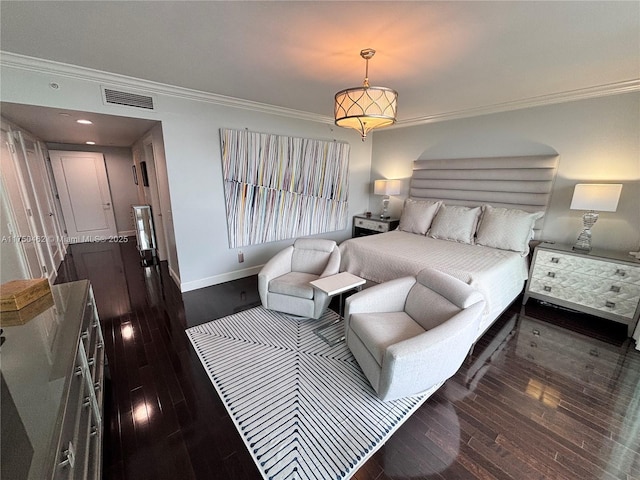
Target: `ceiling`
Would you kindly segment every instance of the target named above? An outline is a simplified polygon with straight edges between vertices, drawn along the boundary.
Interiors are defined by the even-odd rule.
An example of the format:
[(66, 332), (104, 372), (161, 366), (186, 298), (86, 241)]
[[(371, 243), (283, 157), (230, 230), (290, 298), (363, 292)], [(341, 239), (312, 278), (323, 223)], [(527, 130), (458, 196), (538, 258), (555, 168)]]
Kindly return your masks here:
[(358, 52), (368, 47), (378, 50), (369, 67), (370, 84), (392, 87), (399, 92), (398, 123), (507, 105), (528, 99), (545, 98), (640, 78), (640, 1), (570, 1), (534, 2), (430, 1), (362, 2), (340, 1), (129, 1), (4, 1), (0, 2), (0, 44), (3, 51), (56, 61), (197, 90), (330, 117), (335, 91), (362, 84), (365, 65)]

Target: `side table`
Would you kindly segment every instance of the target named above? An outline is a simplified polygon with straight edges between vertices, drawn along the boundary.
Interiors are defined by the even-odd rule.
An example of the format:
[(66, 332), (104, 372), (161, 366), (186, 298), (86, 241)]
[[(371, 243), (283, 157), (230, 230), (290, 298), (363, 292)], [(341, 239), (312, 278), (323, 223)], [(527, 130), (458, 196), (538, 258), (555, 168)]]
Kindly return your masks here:
[(366, 280), (348, 272), (342, 272), (337, 274), (321, 278), (309, 283), (314, 287), (324, 292), (331, 297), (336, 295), (340, 295), (339, 304), (339, 319), (333, 322), (318, 327), (313, 331), (328, 344), (332, 347), (344, 338), (343, 336), (335, 340), (329, 339), (322, 333), (324, 330), (337, 323), (342, 319), (343, 311), (343, 301), (342, 294), (350, 290), (360, 287), (366, 283)]

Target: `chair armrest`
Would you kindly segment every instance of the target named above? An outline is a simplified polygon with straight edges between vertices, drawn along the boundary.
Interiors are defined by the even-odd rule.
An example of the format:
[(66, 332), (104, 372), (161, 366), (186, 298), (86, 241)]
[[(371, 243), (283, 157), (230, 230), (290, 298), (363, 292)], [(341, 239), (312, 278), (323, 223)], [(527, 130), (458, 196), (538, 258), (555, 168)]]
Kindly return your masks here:
[(415, 277), (401, 277), (363, 290), (347, 298), (344, 318), (348, 319), (351, 314), (360, 313), (374, 313), (395, 312), (404, 310), (406, 299), (410, 290), (416, 282)]
[(445, 381), (457, 372), (468, 353), (475, 339), (485, 303), (481, 300), (458, 313), (440, 325), (417, 336), (397, 343), (388, 347), (384, 355), (380, 380), (379, 394), (382, 399), (389, 400), (415, 394)]
[(275, 278), (290, 272), (291, 270), (291, 261), (294, 248), (293, 246), (289, 246), (272, 257), (262, 268), (258, 275), (258, 289), (263, 305), (267, 306), (266, 300), (268, 291), (268, 285), (271, 280)]

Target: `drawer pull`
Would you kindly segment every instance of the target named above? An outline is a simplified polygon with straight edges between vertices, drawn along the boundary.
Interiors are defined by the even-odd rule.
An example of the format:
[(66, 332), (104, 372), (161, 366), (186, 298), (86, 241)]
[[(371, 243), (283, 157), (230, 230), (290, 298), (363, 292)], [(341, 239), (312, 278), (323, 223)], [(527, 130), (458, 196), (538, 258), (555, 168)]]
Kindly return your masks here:
[(91, 404), (91, 397), (89, 396), (85, 396), (84, 399), (83, 404), (82, 402), (83, 407), (88, 408)]
[(547, 276), (551, 278), (555, 278), (556, 275), (555, 272), (549, 272), (548, 271)]
[(622, 277), (626, 276), (626, 271), (622, 269), (617, 269), (615, 273), (617, 275)]
[(81, 367), (83, 366), (77, 366), (74, 371), (75, 376), (84, 376), (84, 369)]
[(533, 329), (532, 332), (534, 336), (540, 336), (540, 331), (537, 329)]
[(549, 292), (551, 292), (552, 288), (553, 287), (547, 286), (545, 286), (543, 287), (544, 291)]
[(75, 451), (72, 442), (69, 442), (67, 449), (62, 452), (63, 461), (59, 463), (59, 467), (64, 467), (68, 465), (73, 469), (75, 462)]
[(560, 260), (559, 257), (552, 257), (551, 259), (551, 263), (558, 264)]
[(599, 357), (599, 353), (598, 349), (595, 348), (590, 350), (589, 355), (595, 357)]
[(89, 332), (87, 328), (86, 330), (84, 330), (81, 334), (81, 338), (83, 339), (87, 339), (89, 336)]
[(621, 291), (621, 287), (619, 286), (613, 285), (610, 287), (610, 291), (617, 293), (619, 293)]
[(535, 348), (537, 348), (537, 343), (532, 341), (531, 343), (530, 341), (530, 347)]
[(615, 302), (606, 301), (605, 305), (607, 308), (611, 308), (611, 309), (615, 308)]

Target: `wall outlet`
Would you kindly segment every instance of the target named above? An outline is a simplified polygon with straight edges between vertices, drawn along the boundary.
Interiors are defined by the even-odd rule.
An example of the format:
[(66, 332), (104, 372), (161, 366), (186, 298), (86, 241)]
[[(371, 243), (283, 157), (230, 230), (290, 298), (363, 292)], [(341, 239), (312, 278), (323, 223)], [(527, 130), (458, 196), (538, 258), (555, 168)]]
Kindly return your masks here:
[(238, 254), (238, 261), (239, 263), (243, 263), (244, 261), (244, 255), (242, 251), (239, 251)]

